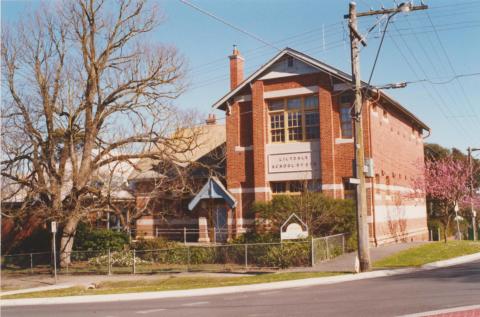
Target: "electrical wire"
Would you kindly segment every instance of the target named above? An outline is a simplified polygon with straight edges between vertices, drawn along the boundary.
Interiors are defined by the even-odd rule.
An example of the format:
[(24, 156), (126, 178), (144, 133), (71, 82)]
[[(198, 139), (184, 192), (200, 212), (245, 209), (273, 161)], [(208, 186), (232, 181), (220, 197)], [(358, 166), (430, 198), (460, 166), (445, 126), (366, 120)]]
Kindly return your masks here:
[[(438, 97), (439, 103), (437, 100), (425, 84), (422, 81), (422, 85), (429, 98), (433, 101), (434, 105), (439, 109), (443, 117), (448, 120), (450, 119), (446, 112), (447, 110), (451, 115), (449, 107), (446, 104), (444, 100), (441, 96), (436, 89), (434, 89), (436, 94), (435, 96)], [(393, 37), (389, 33), (389, 35), (397, 50), (403, 58), (415, 77), (419, 78), (417, 72), (408, 59), (404, 53), (400, 46)], [(400, 36), (405, 48), (409, 51), (410, 54), (416, 62), (420, 70), (424, 75), (424, 77), (428, 77), (425, 71), (422, 66), (416, 58), (415, 55), (408, 45), (404, 38)], [(455, 118), (451, 118), (453, 122), (458, 123), (453, 125), (457, 130), (461, 134), (468, 139), (470, 137), (462, 124)]]
[(238, 27), (224, 19), (204, 9), (203, 9), (196, 5), (186, 0), (177, 0), (184, 4), (220, 22), (246, 35), (260, 42), (265, 45), (269, 46), (279, 51), (282, 50), (269, 42), (250, 32)]
[[(428, 12), (426, 12), (427, 17), (435, 32), (436, 37), (448, 62), (448, 64), (453, 74), (456, 76), (457, 74), (446, 49), (443, 44), (443, 42), (440, 37), (434, 24)], [(476, 112), (471, 103), (462, 85), (459, 83), (457, 78), (453, 79), (455, 80), (467, 103), (467, 104), (472, 112), (476, 117)]]
[[(429, 52), (425, 49), (425, 47), (417, 34), (416, 35), (415, 33), (414, 38), (418, 44), (422, 52), (437, 76), (440, 77), (440, 73), (437, 68), (437, 66), (433, 61), (434, 59), (430, 57), (430, 56)], [(452, 103), (457, 104), (457, 108), (458, 108), (457, 99), (453, 95), (450, 89), (454, 87), (446, 87), (443, 91), (447, 94), (452, 102)], [(467, 119), (471, 121), (475, 126), (476, 124), (474, 119), (472, 116), (468, 116)], [(410, 28), (413, 29), (413, 27), (410, 21), (407, 16), (406, 21), (407, 23)], [(433, 50), (438, 57), (438, 61), (440, 61), (440, 56), (438, 56), (438, 54), (437, 50), (433, 49)], [(429, 41), (433, 48), (433, 44), (430, 40), (430, 37), (427, 37)]]
[(458, 74), (446, 80), (442, 81), (434, 81), (430, 79), (425, 79), (413, 81), (406, 81), (405, 83), (409, 84), (413, 84), (423, 82), (427, 82), (431, 84), (438, 85), (442, 85), (450, 83), (455, 80), (459, 78), (472, 77), (476, 76), (480, 76), (480, 72), (474, 72), (476, 73)]

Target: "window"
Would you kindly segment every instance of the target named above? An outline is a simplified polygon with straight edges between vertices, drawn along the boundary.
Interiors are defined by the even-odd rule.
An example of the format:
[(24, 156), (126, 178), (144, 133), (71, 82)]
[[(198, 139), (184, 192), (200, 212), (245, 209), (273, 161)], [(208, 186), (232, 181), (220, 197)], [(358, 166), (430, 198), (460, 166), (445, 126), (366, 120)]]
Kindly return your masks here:
[(320, 133), (319, 129), (320, 121), (318, 106), (318, 96), (314, 95), (309, 96), (270, 100), (268, 104), (270, 123), (270, 139), (272, 143), (297, 141), (295, 142), (317, 139), (319, 139)]
[(251, 104), (244, 103), (240, 103), (239, 127), (239, 136), (240, 146), (245, 147), (249, 146), (253, 144), (252, 121), (252, 111)]
[(275, 113), (270, 115), (271, 136), (272, 142), (284, 142), (285, 140), (284, 118), (284, 117), (283, 113)]
[(271, 190), (273, 194), (299, 194), (305, 191), (305, 184), (306, 186), (306, 190), (310, 192), (318, 192), (321, 188), (321, 183), (317, 180), (311, 180), (307, 181), (301, 180), (293, 181), (270, 182)]
[(300, 112), (289, 112), (288, 115), (288, 136), (290, 141), (300, 141), (303, 139), (302, 128), (302, 113)]
[(287, 108), (290, 110), (300, 109), (301, 107), (301, 98), (290, 98), (288, 99), (287, 100)]
[(350, 182), (350, 178), (343, 178), (344, 195), (344, 199), (356, 200), (356, 185), (351, 183)]
[(294, 193), (304, 192), (303, 191), (303, 182), (301, 181), (290, 181), (289, 184), (289, 192)]
[(304, 98), (304, 103), (305, 109), (317, 109), (318, 107), (318, 97), (315, 95), (311, 95), (313, 96), (308, 96)]
[(309, 140), (314, 139), (318, 139), (320, 135), (319, 126), (319, 113), (317, 112), (308, 112), (306, 113), (305, 114), (305, 129), (306, 139)]
[(341, 132), (341, 137), (344, 138), (351, 138), (353, 137), (353, 133), (351, 113), (351, 108), (353, 105), (353, 97), (350, 95), (342, 95), (340, 98), (340, 110)]
[(271, 182), (271, 190), (273, 194), (277, 194), (284, 193), (287, 191), (287, 183), (285, 182)]

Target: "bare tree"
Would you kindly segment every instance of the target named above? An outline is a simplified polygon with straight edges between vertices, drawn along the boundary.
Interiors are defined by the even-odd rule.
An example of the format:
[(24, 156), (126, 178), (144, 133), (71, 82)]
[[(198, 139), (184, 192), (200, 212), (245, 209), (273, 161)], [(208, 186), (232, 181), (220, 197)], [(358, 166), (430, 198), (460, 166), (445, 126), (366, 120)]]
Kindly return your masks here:
[(191, 125), (193, 120), (180, 113), (170, 103), (184, 91), (184, 61), (174, 47), (156, 44), (148, 35), (159, 24), (161, 16), (156, 8), (148, 5), (144, 1), (122, 0), (111, 2), (99, 0), (78, 0), (52, 4), (19, 23), (3, 26), (2, 37), (2, 105), (3, 126), (2, 131), (2, 177), (17, 185), (17, 190), (23, 192), (21, 208), (2, 212), (5, 217), (26, 217), (29, 211), (42, 216), (46, 221), (55, 220), (62, 223), (61, 252), (61, 266), (70, 263), (69, 257), (77, 224), (93, 210), (104, 210), (109, 203), (109, 191), (94, 185), (96, 177), (103, 168), (122, 162), (133, 165), (137, 159), (148, 157), (166, 162), (177, 160), (177, 153), (190, 151), (195, 145), (195, 134), (174, 133)]

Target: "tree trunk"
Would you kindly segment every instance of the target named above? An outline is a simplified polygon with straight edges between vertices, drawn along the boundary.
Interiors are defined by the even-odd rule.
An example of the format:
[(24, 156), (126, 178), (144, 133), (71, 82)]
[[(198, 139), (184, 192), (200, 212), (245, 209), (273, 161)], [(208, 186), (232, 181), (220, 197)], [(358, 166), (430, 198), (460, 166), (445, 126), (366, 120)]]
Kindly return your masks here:
[(450, 221), (450, 217), (448, 216), (446, 223), (444, 223), (444, 242), (447, 243), (447, 230), (449, 226)]
[(444, 239), (444, 243), (447, 243), (447, 225), (444, 225), (443, 227), (444, 231), (443, 233)]
[(60, 243), (60, 267), (65, 267), (71, 263), (71, 253), (73, 246), (74, 238), (77, 226), (79, 221), (79, 217), (73, 216), (67, 220), (63, 229), (62, 235)]

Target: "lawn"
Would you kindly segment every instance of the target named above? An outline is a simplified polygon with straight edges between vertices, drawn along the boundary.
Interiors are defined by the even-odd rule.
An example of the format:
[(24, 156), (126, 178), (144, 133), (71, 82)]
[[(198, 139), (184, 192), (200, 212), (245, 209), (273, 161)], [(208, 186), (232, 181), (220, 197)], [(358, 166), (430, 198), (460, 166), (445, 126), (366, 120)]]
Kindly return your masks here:
[(480, 252), (480, 242), (468, 241), (448, 241), (447, 243), (441, 242), (435, 242), (426, 244), (399, 252), (393, 255), (375, 262), (373, 267), (378, 268), (409, 267), (413, 266), (417, 267), (429, 263), (475, 253)]
[(145, 281), (127, 281), (105, 282), (100, 283), (97, 288), (88, 290), (83, 287), (73, 287), (64, 289), (11, 295), (0, 297), (1, 299), (53, 297), (83, 295), (113, 294), (139, 292), (162, 291), (190, 289), (241, 285), (263, 283), (292, 280), (338, 275), (343, 273), (315, 272), (290, 272), (288, 273), (276, 273), (260, 274), (252, 276), (246, 276), (234, 277), (236, 276), (222, 277), (190, 276), (170, 276), (166, 278), (157, 278)]

